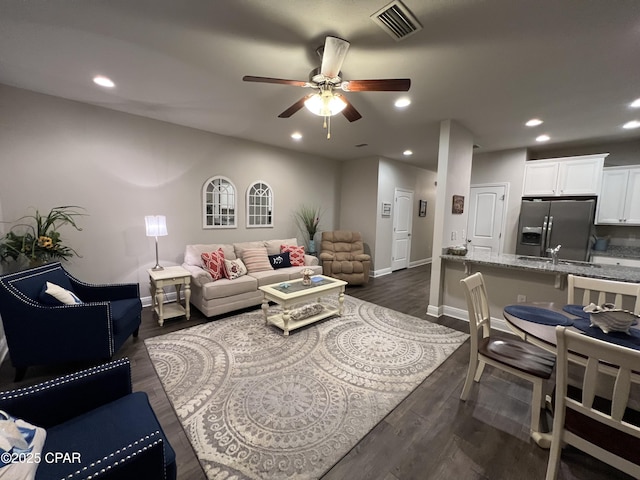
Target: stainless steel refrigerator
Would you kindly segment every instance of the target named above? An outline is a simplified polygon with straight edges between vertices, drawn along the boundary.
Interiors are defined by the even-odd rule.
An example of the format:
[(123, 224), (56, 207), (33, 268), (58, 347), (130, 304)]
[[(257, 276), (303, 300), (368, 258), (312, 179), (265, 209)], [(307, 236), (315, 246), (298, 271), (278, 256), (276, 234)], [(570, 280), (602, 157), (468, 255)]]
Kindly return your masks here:
[(551, 247), (561, 246), (558, 257), (562, 259), (586, 261), (589, 255), (595, 208), (595, 199), (575, 200), (522, 199), (518, 232), (517, 255), (540, 256), (544, 257), (550, 255), (545, 251)]

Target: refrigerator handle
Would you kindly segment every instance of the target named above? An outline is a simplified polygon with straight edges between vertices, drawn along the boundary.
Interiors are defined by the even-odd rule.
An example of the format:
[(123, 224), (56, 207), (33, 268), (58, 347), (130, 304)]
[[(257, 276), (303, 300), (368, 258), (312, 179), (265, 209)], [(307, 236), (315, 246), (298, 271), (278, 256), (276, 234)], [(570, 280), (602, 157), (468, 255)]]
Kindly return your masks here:
[(546, 256), (546, 246), (547, 234), (548, 220), (548, 216), (545, 216), (544, 219), (542, 229), (542, 236), (540, 246), (540, 255), (538, 255), (542, 257)]
[(546, 250), (550, 248), (552, 230), (553, 226), (553, 216), (550, 216), (549, 219), (547, 231), (547, 244), (545, 248), (545, 252), (546, 254)]

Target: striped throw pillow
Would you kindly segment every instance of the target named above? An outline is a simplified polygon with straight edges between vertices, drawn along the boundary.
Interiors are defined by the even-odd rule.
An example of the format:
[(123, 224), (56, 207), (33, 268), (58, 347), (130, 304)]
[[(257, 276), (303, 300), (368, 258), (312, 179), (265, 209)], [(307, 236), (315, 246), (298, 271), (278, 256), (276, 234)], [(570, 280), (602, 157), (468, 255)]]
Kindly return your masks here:
[(249, 273), (272, 270), (273, 269), (269, 260), (266, 247), (261, 247), (259, 248), (249, 248), (244, 250), (242, 259)]

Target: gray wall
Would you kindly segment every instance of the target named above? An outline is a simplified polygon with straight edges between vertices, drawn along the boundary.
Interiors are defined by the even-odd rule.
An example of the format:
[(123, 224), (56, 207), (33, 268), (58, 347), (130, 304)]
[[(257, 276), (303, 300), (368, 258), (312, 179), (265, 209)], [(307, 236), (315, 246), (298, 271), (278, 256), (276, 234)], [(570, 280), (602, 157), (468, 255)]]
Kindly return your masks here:
[[(391, 264), (393, 241), (393, 217), (381, 217), (381, 205), (383, 201), (393, 203), (396, 188), (413, 191), (414, 203), (412, 214), (412, 228), (410, 258), (410, 265), (426, 263), (431, 259), (435, 205), (435, 185), (436, 173), (391, 160), (381, 158), (379, 164), (377, 213), (377, 226), (376, 271), (389, 271)], [(427, 200), (427, 217), (418, 217), (418, 200)]]
[[(65, 264), (72, 273), (88, 282), (140, 282), (142, 296), (148, 296), (148, 277), (145, 271), (155, 264), (154, 240), (145, 236), (144, 215), (166, 214), (169, 236), (158, 238), (161, 264), (181, 264), (185, 244), (225, 242), (273, 238), (302, 237), (293, 220), (293, 212), (303, 203), (323, 207), (322, 228), (330, 231), (337, 226), (336, 208), (339, 198), (340, 162), (270, 147), (80, 103), (0, 85), (0, 101), (3, 119), (0, 128), (0, 163), (3, 173), (0, 177), (0, 194), (1, 216), (7, 221), (14, 220), (37, 208), (43, 213), (58, 205), (79, 205), (86, 209), (87, 216), (80, 219), (81, 232), (65, 227), (61, 232), (64, 239), (83, 256)], [(206, 230), (202, 228), (201, 192), (204, 182), (214, 175), (223, 175), (232, 180), (238, 190), (238, 229)], [(274, 228), (246, 229), (245, 224), (245, 199), (247, 186), (255, 180), (267, 181), (275, 191)]]
[(516, 149), (490, 153), (474, 155), (471, 174), (471, 185), (498, 183), (508, 183), (508, 189), (505, 220), (505, 233), (503, 253), (515, 253), (517, 238), (516, 234), (520, 211), (525, 163), (527, 156), (527, 149)]
[[(434, 210), (435, 204), (435, 172), (419, 168), (400, 162), (380, 157), (371, 157), (362, 159), (346, 161), (342, 164), (340, 223), (340, 229), (361, 231), (365, 242), (365, 248), (372, 257), (372, 269), (376, 275), (389, 273), (391, 266), (393, 223), (393, 217), (381, 217), (381, 202), (393, 203), (395, 188), (403, 188), (414, 192), (415, 208), (413, 212), (413, 218), (410, 260), (411, 266), (429, 262), (432, 247)], [(418, 199), (424, 199), (428, 201), (427, 217), (418, 217)]]

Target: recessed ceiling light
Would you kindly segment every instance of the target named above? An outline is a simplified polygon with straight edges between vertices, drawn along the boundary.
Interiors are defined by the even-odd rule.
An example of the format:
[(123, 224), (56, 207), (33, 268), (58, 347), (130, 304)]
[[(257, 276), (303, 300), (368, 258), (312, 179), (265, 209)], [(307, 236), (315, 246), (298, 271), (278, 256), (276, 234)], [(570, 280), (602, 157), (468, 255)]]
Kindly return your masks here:
[(550, 136), (545, 134), (544, 134), (537, 137), (536, 136), (536, 141), (539, 142), (545, 142), (549, 140), (550, 140)]
[(533, 118), (526, 122), (525, 125), (529, 127), (533, 127), (541, 125), (543, 122), (542, 120), (535, 118)]
[(624, 129), (634, 129), (640, 127), (640, 121), (635, 120), (625, 123), (623, 126)]
[(639, 98), (635, 100), (630, 104), (630, 107), (635, 108), (640, 108), (640, 98)]
[(302, 139), (302, 134), (298, 132), (295, 132), (291, 134), (291, 138), (295, 140), (299, 140)]
[(407, 156), (411, 156), (413, 154), (412, 150), (406, 149), (408, 150), (403, 151), (403, 155)]
[(397, 99), (394, 104), (396, 106), (394, 107), (402, 108), (406, 107), (411, 104), (411, 100), (410, 99), (406, 97), (404, 97)]
[(95, 77), (94, 76), (93, 80), (97, 85), (108, 88), (112, 88), (116, 85), (115, 84), (112, 80), (107, 77), (99, 75)]

